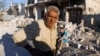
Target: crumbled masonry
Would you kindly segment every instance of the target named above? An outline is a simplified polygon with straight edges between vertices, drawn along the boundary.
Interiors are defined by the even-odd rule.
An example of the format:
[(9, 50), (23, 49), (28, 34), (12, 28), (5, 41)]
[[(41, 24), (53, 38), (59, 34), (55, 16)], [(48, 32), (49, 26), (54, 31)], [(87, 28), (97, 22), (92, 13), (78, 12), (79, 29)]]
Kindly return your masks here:
[(92, 55), (96, 56), (100, 56), (99, 52), (100, 54), (100, 33), (95, 31), (95, 30), (90, 29), (92, 28), (85, 27), (80, 24), (80, 25), (73, 24), (70, 22), (66, 24), (65, 22), (62, 23), (61, 21), (60, 24), (64, 24), (65, 26), (65, 28), (68, 34), (69, 46), (70, 47), (65, 47), (61, 50), (59, 50), (60, 52), (60, 54), (56, 56), (92, 56)]
[[(61, 24), (65, 25), (65, 28), (68, 34), (69, 46), (70, 47), (65, 47), (61, 50), (58, 51), (60, 51), (59, 55), (57, 53), (57, 56), (96, 56), (100, 56), (99, 52), (100, 54), (100, 33), (95, 31), (95, 30), (92, 29), (84, 26), (81, 24), (80, 25), (74, 24), (70, 23), (72, 22), (66, 23), (62, 21), (63, 22), (58, 22)], [(29, 18), (25, 19), (15, 18), (14, 20), (8, 21), (0, 22), (0, 26), (15, 26), (19, 29), (24, 27), (29, 24), (33, 21), (35, 20), (31, 19), (27, 19)]]

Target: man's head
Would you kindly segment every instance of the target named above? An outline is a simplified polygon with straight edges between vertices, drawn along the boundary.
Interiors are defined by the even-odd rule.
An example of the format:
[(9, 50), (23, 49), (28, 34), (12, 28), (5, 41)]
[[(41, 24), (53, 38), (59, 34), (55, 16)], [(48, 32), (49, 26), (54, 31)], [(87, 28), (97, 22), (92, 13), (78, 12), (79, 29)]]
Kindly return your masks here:
[(45, 22), (47, 27), (51, 29), (54, 28), (56, 22), (58, 21), (60, 12), (58, 8), (55, 6), (50, 6), (47, 8), (47, 12), (45, 16), (46, 18), (45, 17), (46, 21), (47, 22)]

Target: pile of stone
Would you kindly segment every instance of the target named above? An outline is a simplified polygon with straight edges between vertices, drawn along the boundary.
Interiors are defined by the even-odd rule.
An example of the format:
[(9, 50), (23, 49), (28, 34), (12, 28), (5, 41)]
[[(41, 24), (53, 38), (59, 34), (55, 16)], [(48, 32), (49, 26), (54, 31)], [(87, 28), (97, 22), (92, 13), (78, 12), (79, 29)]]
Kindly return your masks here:
[(31, 18), (27, 18), (21, 17), (17, 17), (9, 22), (14, 23), (16, 23), (14, 24), (18, 27), (24, 27), (29, 24), (33, 21), (35, 21)]
[(17, 17), (9, 21), (6, 21), (0, 22), (0, 25), (5, 26), (11, 26), (22, 27), (20, 28), (24, 27), (29, 24), (33, 22), (34, 20), (30, 18)]
[(64, 30), (68, 32), (69, 43), (69, 47), (64, 47), (61, 51), (60, 56), (91, 56), (89, 55), (94, 54), (97, 55), (95, 54), (99, 55), (100, 51), (100, 36), (97, 36), (95, 30), (90, 29), (92, 28), (84, 27), (84, 26), (80, 24), (80, 25), (73, 24), (70, 22), (66, 24), (64, 21), (63, 24), (65, 24), (65, 29), (67, 30)]

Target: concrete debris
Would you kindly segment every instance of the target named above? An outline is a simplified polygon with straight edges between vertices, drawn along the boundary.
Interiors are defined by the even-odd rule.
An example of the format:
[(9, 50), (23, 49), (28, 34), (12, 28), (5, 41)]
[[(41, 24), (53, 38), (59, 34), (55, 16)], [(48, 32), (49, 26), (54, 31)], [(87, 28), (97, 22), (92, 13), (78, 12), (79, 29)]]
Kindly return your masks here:
[[(97, 34), (99, 35), (95, 34), (98, 33), (94, 30), (93, 30), (90, 28), (80, 25), (73, 24), (70, 22), (66, 24), (64, 21), (63, 23), (65, 26), (65, 32), (66, 30), (68, 34), (68, 38), (69, 42), (67, 43), (69, 43), (69, 47), (63, 47), (62, 50), (58, 50), (62, 53), (61, 54), (57, 56), (91, 56), (91, 54), (100, 55), (97, 53), (100, 53), (100, 35), (99, 37), (100, 33)], [(59, 24), (62, 24), (60, 21)]]
[[(62, 26), (59, 26), (60, 24), (64, 25), (65, 32), (67, 32), (67, 36), (68, 38), (67, 39), (68, 43), (67, 41), (68, 46), (67, 47), (65, 46), (61, 48), (63, 49), (59, 50), (58, 51), (59, 55), (56, 56), (91, 56), (91, 54), (98, 55), (99, 55), (100, 51), (100, 33), (95, 31), (96, 30), (93, 30), (90, 28), (84, 26), (80, 24), (81, 25), (74, 24), (70, 23), (72, 22), (66, 23), (62, 21), (60, 21), (59, 23), (58, 21), (58, 28)], [(13, 26), (19, 28), (17, 27), (22, 28), (34, 21), (33, 19), (29, 19), (29, 18), (24, 19), (23, 17), (16, 17), (16, 18), (10, 21), (8, 21), (0, 22), (0, 26)]]
[(18, 17), (14, 18), (14, 19), (10, 21), (6, 21), (0, 22), (0, 25), (5, 26), (13, 26), (20, 27), (20, 28), (24, 27), (29, 24), (33, 21), (35, 21), (33, 19), (29, 18), (19, 17)]

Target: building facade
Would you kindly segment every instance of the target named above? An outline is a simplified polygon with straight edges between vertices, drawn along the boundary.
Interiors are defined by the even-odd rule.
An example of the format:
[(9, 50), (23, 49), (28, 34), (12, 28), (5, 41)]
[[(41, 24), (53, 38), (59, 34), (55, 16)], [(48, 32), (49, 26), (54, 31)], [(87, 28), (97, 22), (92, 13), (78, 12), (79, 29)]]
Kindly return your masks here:
[(61, 12), (60, 16), (60, 20), (66, 21), (68, 23), (69, 22), (73, 22), (71, 23), (75, 24), (73, 23), (80, 24), (82, 20), (84, 21), (84, 25), (86, 26), (90, 26), (91, 28), (92, 24), (95, 25), (100, 24), (96, 22), (100, 19), (98, 19), (100, 16), (99, 17), (100, 12), (99, 8), (100, 9), (99, 5), (100, 7), (100, 1), (98, 0), (76, 0), (78, 1), (74, 0), (28, 0), (28, 4), (27, 4), (26, 8), (28, 8), (29, 17), (31, 17), (35, 19), (36, 20), (41, 19), (42, 18), (44, 13), (46, 12), (46, 8), (50, 5), (54, 5), (58, 7), (60, 10), (60, 14)]

